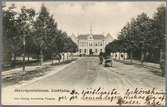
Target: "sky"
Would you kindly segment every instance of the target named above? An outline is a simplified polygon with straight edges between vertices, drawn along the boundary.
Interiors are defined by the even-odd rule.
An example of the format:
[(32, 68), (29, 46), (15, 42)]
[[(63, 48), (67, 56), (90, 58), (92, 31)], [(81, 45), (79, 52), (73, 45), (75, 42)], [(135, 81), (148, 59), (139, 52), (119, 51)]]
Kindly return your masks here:
[(7, 7), (14, 3), (17, 8), (17, 12), (22, 6), (26, 6), (28, 8), (32, 8), (39, 12), (41, 6), (43, 3), (48, 10), (53, 16), (58, 24), (58, 28), (66, 32), (70, 35), (73, 34), (77, 35), (78, 34), (87, 34), (90, 32), (90, 28), (92, 25), (92, 32), (95, 34), (102, 34), (107, 35), (105, 34), (110, 33), (115, 39), (121, 30), (132, 18), (136, 18), (137, 16), (143, 12), (145, 12), (149, 17), (153, 17), (153, 16), (156, 11), (157, 7), (162, 6), (160, 5), (165, 5), (165, 2), (156, 1), (138, 2), (137, 1), (131, 2), (120, 1), (98, 2), (91, 2), (87, 1), (83, 2), (76, 2), (54, 1), (50, 1), (46, 2), (7, 2), (6, 5)]

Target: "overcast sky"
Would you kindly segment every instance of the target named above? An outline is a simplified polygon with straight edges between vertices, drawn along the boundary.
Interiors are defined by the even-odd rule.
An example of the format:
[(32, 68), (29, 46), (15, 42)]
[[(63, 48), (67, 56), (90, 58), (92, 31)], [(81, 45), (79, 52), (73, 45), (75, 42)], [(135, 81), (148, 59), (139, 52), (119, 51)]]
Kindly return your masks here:
[[(54, 2), (52, 1), (48, 2), (15, 2), (16, 7), (21, 8), (19, 7), (25, 6), (28, 8), (32, 8), (39, 12), (41, 5), (42, 4), (46, 5), (45, 6), (51, 14), (53, 14), (55, 19), (58, 23), (58, 27), (69, 34), (70, 34), (74, 33), (75, 35), (80, 34), (85, 34), (89, 33), (91, 24), (92, 24), (93, 33), (100, 34), (105, 34), (110, 33), (115, 38), (120, 31), (123, 26), (134, 17), (135, 19), (135, 17), (143, 12), (147, 13), (151, 18), (158, 7), (162, 5), (165, 5), (165, 2), (137, 2), (118, 2), (114, 1), (106, 2)], [(6, 5), (9, 6), (14, 3), (12, 2), (7, 2)]]

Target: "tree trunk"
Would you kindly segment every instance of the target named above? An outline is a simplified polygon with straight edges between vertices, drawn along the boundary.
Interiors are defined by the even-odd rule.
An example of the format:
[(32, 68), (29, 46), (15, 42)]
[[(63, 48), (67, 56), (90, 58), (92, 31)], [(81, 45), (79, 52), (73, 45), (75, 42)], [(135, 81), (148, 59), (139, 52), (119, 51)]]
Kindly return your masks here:
[(124, 55), (123, 58), (125, 62), (125, 57), (126, 53), (124, 51)]
[(69, 57), (67, 52), (67, 59), (68, 61), (68, 57)]
[(71, 51), (71, 60), (73, 60), (73, 53)]
[(52, 64), (53, 66), (54, 63), (53, 56), (51, 56)]
[(121, 54), (120, 56), (121, 53), (119, 51), (119, 60), (120, 62), (120, 58)]
[(65, 60), (65, 56), (63, 52), (63, 63)]
[(133, 53), (131, 49), (130, 54), (130, 62), (132, 65), (133, 61), (133, 59), (132, 61), (133, 57)]
[(145, 52), (141, 51), (141, 64), (143, 64), (144, 60), (144, 53)]
[(25, 63), (26, 65), (25, 60), (25, 48), (24, 46), (23, 58), (23, 63), (22, 61), (23, 65), (23, 72), (25, 72)]
[(44, 64), (43, 63), (43, 51), (44, 50), (40, 49), (40, 65)]
[(27, 54), (28, 60), (28, 64), (30, 61), (30, 59), (29, 61), (30, 57), (29, 51)]
[(14, 52), (12, 55), (13, 60), (12, 61), (12, 66), (15, 67), (16, 65), (16, 54)]
[(160, 49), (160, 67), (162, 72), (162, 76), (166, 75), (165, 74), (165, 50), (164, 49)]

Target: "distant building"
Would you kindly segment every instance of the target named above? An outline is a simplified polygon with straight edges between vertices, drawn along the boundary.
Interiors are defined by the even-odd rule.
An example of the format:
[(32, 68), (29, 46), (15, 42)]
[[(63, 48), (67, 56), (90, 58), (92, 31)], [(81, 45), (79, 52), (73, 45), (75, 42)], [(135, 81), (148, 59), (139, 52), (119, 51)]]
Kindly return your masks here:
[(112, 34), (108, 33), (105, 38), (105, 44), (107, 44), (113, 41), (115, 39), (110, 35)]
[(113, 39), (111, 35), (108, 33), (105, 37), (104, 34), (93, 34), (91, 30), (90, 29), (90, 33), (88, 34), (80, 34), (75, 38), (77, 39), (73, 38), (75, 37), (73, 34), (72, 39), (72, 40), (77, 40), (78, 49), (79, 51), (78, 53), (82, 55), (99, 55), (100, 52), (105, 52), (105, 47), (108, 43), (113, 41)]
[(78, 44), (77, 37), (73, 34), (72, 33), (71, 38), (76, 44)]

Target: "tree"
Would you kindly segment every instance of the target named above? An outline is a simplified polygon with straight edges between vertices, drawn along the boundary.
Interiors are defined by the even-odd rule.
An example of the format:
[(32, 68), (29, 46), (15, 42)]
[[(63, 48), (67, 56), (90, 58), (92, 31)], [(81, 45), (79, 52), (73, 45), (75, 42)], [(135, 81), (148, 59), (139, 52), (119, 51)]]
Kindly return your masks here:
[(165, 23), (166, 25), (165, 16), (166, 10), (164, 6), (162, 6), (158, 8), (156, 13), (155, 14), (153, 19), (154, 33), (153, 32), (154, 36), (153, 41), (155, 41), (154, 46), (155, 46), (159, 47), (160, 57), (160, 66), (162, 70), (162, 74), (164, 77), (165, 71), (165, 35), (166, 37), (165, 32), (165, 28), (166, 30)]
[(5, 55), (8, 55), (5, 57), (4, 58), (8, 57), (10, 61), (12, 66), (15, 66), (16, 62), (16, 56), (20, 55), (22, 52), (22, 47), (23, 49), (22, 43), (22, 39), (20, 35), (20, 31), (19, 27), (22, 27), (19, 22), (18, 17), (18, 15), (16, 11), (14, 11), (15, 7), (13, 4), (12, 6), (10, 6), (7, 10), (3, 10), (3, 42)]
[(25, 53), (23, 54), (27, 54), (28, 58), (28, 62), (29, 60), (30, 55), (31, 51), (31, 48), (35, 47), (34, 46), (32, 40), (33, 36), (32, 32), (33, 34), (33, 25), (35, 14), (36, 14), (34, 10), (30, 8), (31, 9), (27, 9), (24, 5), (21, 9), (21, 13), (19, 15), (19, 23), (23, 26), (19, 29), (21, 30), (21, 35), (23, 40), (25, 40), (25, 44), (24, 49), (25, 47)]
[(44, 50), (48, 49), (47, 48), (47, 44), (46, 41), (48, 33), (47, 35), (47, 32), (48, 22), (50, 18), (49, 13), (43, 4), (41, 7), (41, 10), (37, 18), (36, 17), (36, 21), (34, 23), (34, 30), (35, 28), (34, 34), (35, 32), (34, 38), (33, 40), (36, 46), (37, 46), (40, 51), (39, 54), (40, 52), (40, 65), (42, 65), (44, 56), (43, 54)]
[[(32, 9), (26, 9), (26, 8), (24, 5), (21, 9), (21, 13), (20, 13), (18, 18), (18, 22), (20, 26), (18, 26), (20, 29), (20, 37), (22, 38), (23, 52), (23, 71), (25, 71), (25, 61), (26, 47), (28, 48), (26, 49), (30, 49), (29, 46), (31, 46), (32, 41), (27, 42), (27, 37), (31, 37), (30, 33), (31, 33), (33, 21), (35, 15), (35, 11)], [(27, 51), (28, 55), (28, 60), (29, 58), (29, 50)]]
[[(148, 14), (143, 13), (137, 16), (138, 17), (134, 19), (134, 18), (125, 26), (121, 29), (121, 31), (118, 36), (118, 39), (106, 46), (106, 50), (113, 51), (126, 51), (130, 57), (131, 61), (132, 59), (132, 57), (138, 60), (142, 60), (141, 61), (142, 64), (144, 60), (154, 62), (159, 62), (162, 70), (162, 75), (166, 74), (165, 73), (165, 63), (164, 65), (165, 59), (165, 16), (165, 7), (162, 6), (158, 8), (157, 11), (154, 16), (153, 19), (151, 19), (146, 15)], [(120, 41), (119, 42), (119, 43), (116, 42)], [(120, 49), (122, 50), (117, 50)], [(159, 55), (158, 53), (159, 51)]]
[[(12, 54), (14, 58), (14, 61), (16, 61), (16, 56), (20, 56), (23, 55), (23, 62), (25, 62), (25, 56), (27, 55), (29, 60), (30, 56), (34, 55), (38, 56), (38, 59), (40, 59), (40, 64), (42, 65), (43, 60), (47, 60), (52, 59), (53, 62), (54, 57), (61, 54), (61, 53), (68, 52), (76, 52), (77, 50), (77, 45), (73, 42), (71, 38), (68, 37), (67, 33), (61, 30), (58, 30), (57, 25), (57, 23), (54, 18), (47, 10), (43, 4), (39, 13), (36, 13), (33, 9), (29, 9), (23, 6), (21, 9), (21, 12), (15, 12), (14, 9), (14, 4), (13, 6), (6, 10), (4, 10), (3, 19), (4, 17), (4, 28), (3, 26), (4, 32), (4, 38), (3, 36), (4, 41), (3, 41), (6, 47), (5, 52), (9, 53), (12, 58)], [(24, 70), (25, 66), (23, 66)], [(60, 61), (60, 56), (59, 59)]]
[(58, 35), (57, 31), (58, 33), (57, 24), (53, 18), (53, 16), (51, 16), (48, 22), (48, 27), (46, 28), (47, 30), (47, 35), (48, 35), (45, 42), (46, 42), (47, 48), (46, 52), (47, 50), (47, 56), (49, 56), (52, 60), (53, 63), (53, 60), (56, 55), (57, 54), (58, 54), (57, 42), (56, 41)]
[[(123, 41), (119, 40), (114, 40), (114, 41), (110, 43), (107, 45), (106, 44), (105, 50), (106, 54), (110, 54), (112, 51), (112, 53), (119, 52), (119, 53), (123, 51), (122, 48), (122, 46), (121, 42)], [(120, 60), (120, 57), (119, 58)]]
[[(74, 43), (70, 37), (66, 37), (64, 43), (64, 52), (68, 52), (72, 54), (72, 53), (77, 51), (78, 49), (77, 45)], [(67, 57), (68, 59), (68, 55), (67, 53)]]
[(139, 54), (137, 55), (143, 65), (145, 54), (147, 52), (149, 51), (146, 49), (150, 48), (147, 46), (150, 46), (149, 42), (148, 37), (150, 37), (152, 29), (151, 30), (152, 24), (152, 20), (146, 15), (148, 14), (143, 13), (139, 15), (138, 16), (136, 19), (136, 24), (137, 22), (136, 27), (136, 40), (135, 38), (136, 47), (134, 47), (138, 50)]

